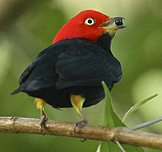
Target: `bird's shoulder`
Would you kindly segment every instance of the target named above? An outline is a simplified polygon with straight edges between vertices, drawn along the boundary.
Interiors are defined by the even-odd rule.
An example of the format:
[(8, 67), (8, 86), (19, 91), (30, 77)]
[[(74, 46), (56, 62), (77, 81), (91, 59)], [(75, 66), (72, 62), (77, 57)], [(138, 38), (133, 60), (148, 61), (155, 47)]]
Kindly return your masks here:
[(69, 40), (68, 47), (59, 55), (55, 66), (56, 68), (56, 73), (58, 74), (59, 78), (56, 84), (57, 88), (62, 88), (77, 85), (97, 85), (101, 83), (104, 80), (110, 83), (116, 82), (119, 81), (119, 77), (121, 76), (121, 67), (119, 62), (112, 54), (110, 50), (107, 50), (100, 46), (96, 44), (96, 43), (86, 39), (71, 39), (73, 40)]

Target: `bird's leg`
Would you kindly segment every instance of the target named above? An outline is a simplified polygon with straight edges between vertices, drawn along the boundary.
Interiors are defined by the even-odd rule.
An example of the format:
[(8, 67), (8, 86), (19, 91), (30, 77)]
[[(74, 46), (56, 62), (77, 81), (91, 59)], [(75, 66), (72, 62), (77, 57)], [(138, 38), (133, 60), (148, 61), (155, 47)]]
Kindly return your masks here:
[(41, 128), (43, 125), (45, 128), (45, 123), (48, 119), (46, 116), (45, 111), (44, 113), (44, 108), (42, 108), (41, 111), (41, 117), (40, 124)]
[(43, 99), (37, 98), (35, 98), (36, 103), (37, 103), (36, 107), (41, 110), (41, 120), (40, 121), (41, 131), (43, 126), (45, 127), (45, 123), (47, 120), (46, 113), (45, 115), (44, 108), (44, 104), (46, 103)]
[[(75, 132), (77, 132), (76, 129), (76, 127), (82, 127), (86, 124), (88, 124), (88, 121), (84, 114), (82, 110), (83, 104), (86, 99), (84, 98), (80, 95), (75, 95), (71, 94), (70, 97), (71, 103), (74, 108), (78, 114), (79, 113), (82, 117), (82, 120), (77, 122), (76, 123), (74, 129)], [(83, 142), (84, 142), (88, 139), (82, 139), (84, 140), (80, 140)]]
[(83, 124), (88, 124), (88, 121), (84, 114), (82, 110), (80, 110), (81, 115), (82, 117), (82, 121), (81, 122), (85, 123)]
[(75, 95), (71, 94), (70, 97), (71, 103), (74, 108), (78, 114), (79, 113), (82, 117), (82, 120), (76, 123), (84, 124), (88, 124), (88, 121), (84, 114), (82, 110), (83, 104), (85, 100), (85, 98), (80, 95)]

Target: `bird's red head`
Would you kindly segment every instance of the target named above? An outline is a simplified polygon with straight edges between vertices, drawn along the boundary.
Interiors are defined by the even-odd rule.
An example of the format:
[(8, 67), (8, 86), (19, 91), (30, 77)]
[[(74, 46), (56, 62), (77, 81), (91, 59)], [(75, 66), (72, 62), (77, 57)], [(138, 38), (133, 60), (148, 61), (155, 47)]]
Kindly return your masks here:
[(124, 18), (120, 17), (116, 17), (112, 18), (97, 11), (91, 10), (86, 10), (79, 13), (79, 14), (74, 17), (63, 26), (56, 35), (53, 41), (53, 44), (59, 41), (67, 39), (77, 38), (81, 38), (88, 39), (92, 41), (94, 41), (99, 38), (102, 34), (106, 32), (110, 33), (110, 35), (113, 35), (116, 31), (118, 26), (118, 28), (126, 27), (121, 24), (116, 26), (116, 28), (109, 28), (108, 26), (120, 19), (122, 22)]

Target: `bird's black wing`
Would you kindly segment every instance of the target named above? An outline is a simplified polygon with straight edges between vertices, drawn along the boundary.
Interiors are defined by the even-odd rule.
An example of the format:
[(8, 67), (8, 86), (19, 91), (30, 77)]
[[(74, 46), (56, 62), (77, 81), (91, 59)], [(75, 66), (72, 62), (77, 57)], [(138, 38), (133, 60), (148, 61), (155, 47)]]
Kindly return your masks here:
[(28, 77), (35, 68), (38, 63), (44, 58), (46, 54), (52, 47), (51, 46), (47, 48), (39, 53), (36, 59), (23, 71), (19, 79), (19, 83), (20, 85), (26, 81)]
[(54, 66), (56, 61), (55, 51), (54, 51), (57, 46), (55, 48), (55, 45), (51, 45), (51, 46), (47, 48), (41, 52), (39, 54), (32, 64), (30, 64), (24, 71), (21, 75), (19, 81), (20, 86), (11, 94), (15, 94), (21, 91), (24, 92), (30, 92), (45, 88), (50, 86), (55, 85), (55, 81), (57, 80), (57, 75), (55, 72)]
[(101, 81), (105, 81), (107, 85), (112, 85), (120, 81), (122, 76), (120, 63), (119, 62), (112, 54), (111, 52), (104, 49), (93, 42), (89, 40), (83, 39), (70, 39), (72, 40), (67, 40), (68, 46), (65, 51), (60, 54), (58, 58), (55, 67), (56, 65), (56, 72), (59, 76), (59, 78), (56, 84), (57, 89), (60, 89), (73, 86), (94, 86), (101, 85)]

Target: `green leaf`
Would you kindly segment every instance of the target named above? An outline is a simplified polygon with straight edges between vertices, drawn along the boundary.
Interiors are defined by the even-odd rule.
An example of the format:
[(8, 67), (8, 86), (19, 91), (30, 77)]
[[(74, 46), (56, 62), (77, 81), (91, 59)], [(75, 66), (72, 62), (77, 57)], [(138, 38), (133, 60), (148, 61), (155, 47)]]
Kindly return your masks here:
[(154, 94), (156, 95), (153, 95), (137, 103), (128, 110), (125, 114), (123, 118), (122, 122), (125, 122), (126, 118), (132, 113), (136, 111), (139, 107), (143, 105), (147, 102), (156, 97), (158, 94)]
[[(111, 102), (112, 102), (110, 94), (108, 89), (105, 83), (106, 82), (102, 82), (103, 87), (105, 92), (105, 96), (106, 102), (105, 107), (105, 111), (104, 126), (110, 127), (125, 126), (126, 126), (120, 119), (116, 114), (113, 109)], [(98, 152), (121, 152), (121, 149), (117, 146), (119, 145), (113, 144), (115, 143), (101, 141), (101, 143), (98, 148), (97, 151)], [(143, 148), (142, 147), (138, 147), (129, 145), (122, 144), (122, 147), (126, 150), (124, 151), (135, 152), (144, 152)]]
[(112, 127), (121, 126), (125, 126), (118, 117), (114, 111), (111, 103), (112, 101), (111, 96), (108, 89), (107, 84), (106, 86), (105, 82), (102, 82), (103, 87), (105, 92), (105, 98), (106, 102), (105, 107), (105, 115), (104, 122), (104, 126)]

